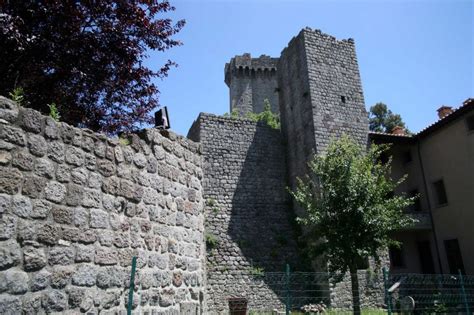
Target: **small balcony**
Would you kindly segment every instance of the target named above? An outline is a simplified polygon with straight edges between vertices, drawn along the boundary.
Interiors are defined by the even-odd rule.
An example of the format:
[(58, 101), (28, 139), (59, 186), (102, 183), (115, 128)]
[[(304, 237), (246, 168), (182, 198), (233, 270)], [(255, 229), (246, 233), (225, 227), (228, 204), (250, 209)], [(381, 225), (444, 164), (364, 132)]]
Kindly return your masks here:
[(415, 211), (406, 212), (406, 214), (418, 221), (413, 225), (405, 228), (402, 230), (430, 230), (432, 229), (432, 225), (431, 218), (429, 212), (425, 211), (419, 211), (413, 212)]

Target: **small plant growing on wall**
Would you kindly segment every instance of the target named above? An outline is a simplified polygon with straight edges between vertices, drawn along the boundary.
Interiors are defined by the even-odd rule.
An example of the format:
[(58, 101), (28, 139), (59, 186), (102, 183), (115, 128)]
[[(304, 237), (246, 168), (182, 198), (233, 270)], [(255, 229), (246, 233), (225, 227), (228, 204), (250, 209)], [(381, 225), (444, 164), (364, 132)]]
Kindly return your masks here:
[(250, 269), (250, 274), (255, 277), (263, 277), (265, 273), (264, 268), (260, 267), (252, 266)]
[(272, 112), (271, 109), (271, 105), (268, 99), (264, 99), (264, 110), (260, 113), (253, 113), (251, 112), (247, 113), (247, 118), (248, 118), (255, 122), (263, 122), (270, 127), (274, 129), (280, 129), (281, 125), (280, 124), (280, 120), (279, 115)]
[(48, 106), (50, 110), (49, 115), (51, 118), (57, 122), (59, 122), (61, 115), (60, 117), (59, 111), (57, 106), (53, 101), (53, 103), (46, 105)]
[(20, 106), (22, 106), (24, 101), (24, 92), (23, 88), (19, 87), (18, 87), (14, 89), (9, 94), (10, 99), (17, 103)]
[(208, 250), (211, 250), (217, 247), (218, 243), (218, 239), (211, 233), (207, 233), (209, 232), (205, 233), (205, 238), (206, 246)]

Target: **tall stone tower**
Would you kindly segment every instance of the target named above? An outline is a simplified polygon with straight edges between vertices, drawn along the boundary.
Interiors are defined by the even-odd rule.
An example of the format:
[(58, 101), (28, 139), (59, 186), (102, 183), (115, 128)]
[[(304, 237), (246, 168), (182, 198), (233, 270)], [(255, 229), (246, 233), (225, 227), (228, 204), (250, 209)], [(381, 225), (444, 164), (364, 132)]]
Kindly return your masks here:
[(332, 138), (337, 138), (345, 133), (365, 147), (367, 143), (368, 127), (368, 117), (365, 107), (361, 82), (353, 39), (339, 40), (318, 30), (305, 28), (289, 42), (288, 46), (282, 52), (278, 65), (279, 101), (283, 135), (287, 140), (287, 156), (289, 184), (294, 187), (296, 177), (305, 175), (307, 162), (311, 159), (313, 153), (319, 154), (324, 152)]
[(230, 112), (236, 110), (243, 115), (249, 112), (253, 112), (257, 113), (263, 111), (264, 103), (265, 98), (269, 100), (273, 112), (279, 113), (279, 103), (277, 85), (277, 78), (276, 74), (278, 58), (273, 58), (263, 55), (258, 58), (251, 58), (251, 54), (244, 54), (241, 56), (236, 56), (229, 61), (225, 66), (225, 83), (229, 86), (230, 94)]

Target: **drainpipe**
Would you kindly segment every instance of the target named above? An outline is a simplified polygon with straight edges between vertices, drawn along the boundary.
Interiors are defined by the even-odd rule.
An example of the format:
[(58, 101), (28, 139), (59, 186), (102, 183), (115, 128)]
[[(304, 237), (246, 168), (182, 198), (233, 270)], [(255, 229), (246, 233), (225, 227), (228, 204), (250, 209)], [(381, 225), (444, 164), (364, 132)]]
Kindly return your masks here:
[(429, 195), (428, 190), (423, 163), (421, 155), (421, 143), (420, 139), (417, 139), (417, 148), (419, 161), (421, 169), (424, 187), (427, 202), (429, 210), (430, 219), (431, 221), (431, 225), (434, 237), (438, 264), (439, 266), (440, 273), (443, 274), (443, 270), (440, 257), (440, 253), (437, 235), (436, 232), (435, 226), (432, 213), (432, 208)]

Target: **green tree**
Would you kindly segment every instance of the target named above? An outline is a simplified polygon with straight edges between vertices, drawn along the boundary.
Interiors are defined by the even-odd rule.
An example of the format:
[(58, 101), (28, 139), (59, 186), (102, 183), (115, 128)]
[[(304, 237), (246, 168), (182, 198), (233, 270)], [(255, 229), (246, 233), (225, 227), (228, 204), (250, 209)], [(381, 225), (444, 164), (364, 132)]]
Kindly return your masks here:
[(371, 257), (380, 264), (380, 251), (394, 245), (399, 247), (399, 243), (390, 238), (390, 233), (396, 230), (413, 224), (414, 220), (403, 213), (403, 209), (413, 203), (414, 199), (403, 196), (394, 196), (392, 192), (406, 177), (394, 182), (390, 177), (390, 160), (384, 164), (380, 162), (380, 155), (389, 147), (373, 145), (366, 152), (347, 136), (342, 136), (339, 140), (331, 142), (325, 155), (315, 156), (309, 164), (309, 175), (302, 179), (298, 179), (296, 188), (292, 195), (305, 212), (304, 216), (298, 218), (298, 221), (307, 227), (307, 236), (311, 240), (308, 244), (310, 253), (316, 257), (322, 255), (327, 260), (329, 271), (336, 274), (336, 279), (340, 279), (348, 270), (351, 275), (354, 314), (360, 314), (359, 286), (357, 276), (357, 263)]
[(379, 102), (370, 108), (369, 119), (369, 127), (371, 131), (391, 133), (394, 127), (399, 126), (404, 128), (408, 134), (410, 133), (402, 119), (400, 115), (396, 114), (389, 110), (386, 104)]
[(274, 129), (280, 129), (280, 120), (278, 114), (273, 113), (271, 110), (271, 105), (268, 99), (264, 99), (264, 109), (262, 112), (258, 113), (249, 112), (246, 116), (250, 119), (256, 122), (263, 122), (269, 126)]

